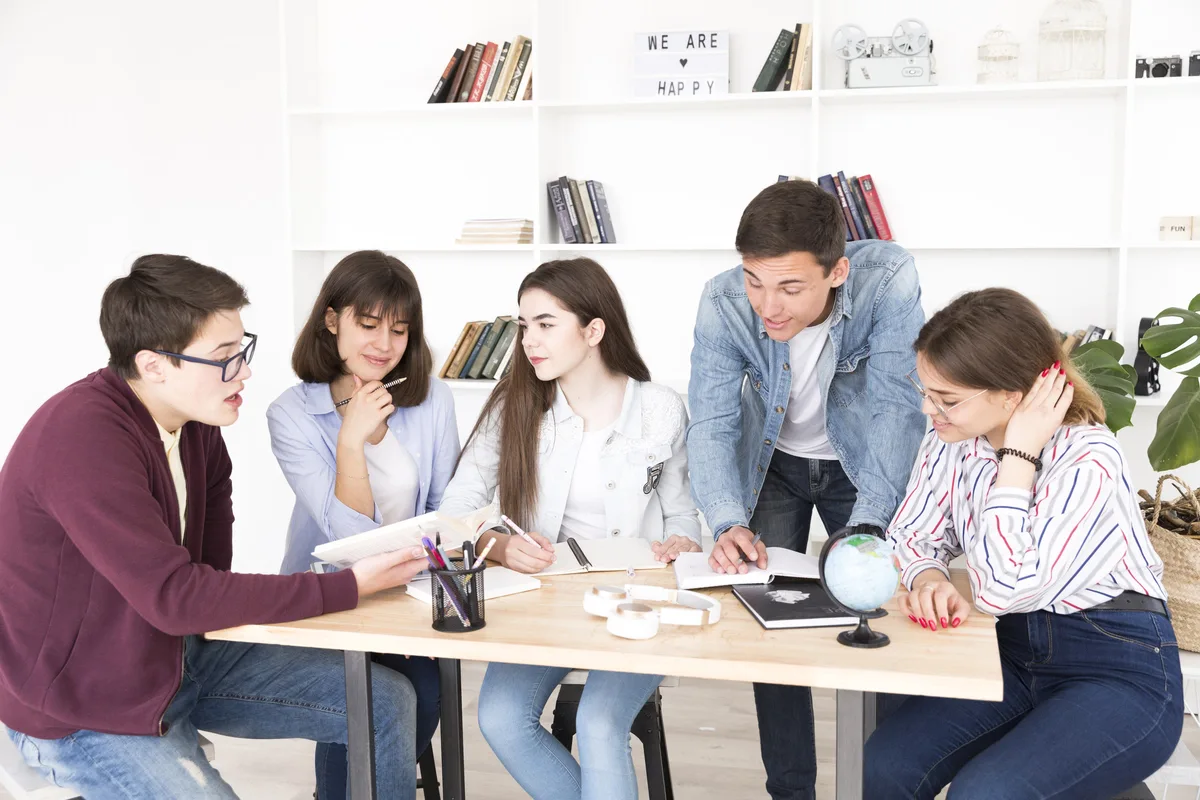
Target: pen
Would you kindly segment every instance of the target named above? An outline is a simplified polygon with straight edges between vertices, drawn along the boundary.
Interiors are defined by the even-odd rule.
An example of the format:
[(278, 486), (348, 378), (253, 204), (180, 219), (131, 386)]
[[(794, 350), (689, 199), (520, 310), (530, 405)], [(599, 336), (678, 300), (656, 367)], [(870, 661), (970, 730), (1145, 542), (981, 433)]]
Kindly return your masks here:
[[(754, 548), (761, 539), (761, 532), (754, 535), (751, 544), (751, 548)], [(739, 552), (739, 559), (738, 563), (746, 563), (746, 560), (744, 552)]]
[[(407, 380), (407, 377), (401, 377), (401, 378), (391, 381), (383, 385), (383, 389), (389, 389), (394, 386)], [(350, 402), (352, 396), (337, 402), (333, 405), (336, 408), (343, 406)]]
[(508, 517), (502, 514), (501, 519), (503, 522), (526, 541), (530, 544), (539, 549), (544, 549), (514, 522)]
[(431, 563), (435, 569), (446, 569), (446, 564), (441, 561), (441, 557), (432, 541), (427, 537), (422, 537), (421, 541), (425, 548), (427, 553), (427, 558)]
[(496, 539), (492, 538), (480, 553), (472, 565), (471, 569), (477, 569), (484, 561), (489, 552), (495, 544)]
[[(456, 614), (460, 619), (465, 627), (470, 627), (470, 621), (465, 610), (459, 601), (456, 591), (452, 582), (448, 582), (442, 575), (433, 573), (432, 577), (440, 583)], [(422, 537), (422, 542), (428, 546), (426, 557), (434, 570), (442, 570), (446, 568), (445, 564), (439, 564), (437, 560), (441, 558), (427, 537)]]

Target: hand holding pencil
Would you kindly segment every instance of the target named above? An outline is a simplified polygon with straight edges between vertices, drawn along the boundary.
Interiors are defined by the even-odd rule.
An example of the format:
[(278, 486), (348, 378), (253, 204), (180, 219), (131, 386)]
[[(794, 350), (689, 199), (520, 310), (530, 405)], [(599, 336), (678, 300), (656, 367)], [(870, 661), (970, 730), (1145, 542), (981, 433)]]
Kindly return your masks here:
[(556, 561), (556, 555), (553, 544), (545, 537), (537, 533), (524, 531), (508, 517), (502, 515), (501, 519), (514, 533), (506, 538), (500, 559), (503, 566), (518, 572), (531, 574), (539, 572)]

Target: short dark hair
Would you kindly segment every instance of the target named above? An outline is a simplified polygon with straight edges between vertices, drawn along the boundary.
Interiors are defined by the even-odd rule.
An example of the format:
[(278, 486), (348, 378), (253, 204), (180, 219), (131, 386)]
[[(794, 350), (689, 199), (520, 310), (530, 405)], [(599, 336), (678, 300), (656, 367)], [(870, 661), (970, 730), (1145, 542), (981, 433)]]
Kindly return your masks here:
[[(181, 353), (192, 343), (208, 320), (218, 312), (239, 310), (249, 304), (244, 288), (226, 273), (179, 255), (149, 254), (135, 259), (128, 275), (114, 280), (106, 288), (101, 303), (100, 328), (109, 352), (109, 368), (126, 380), (137, 379), (139, 375), (135, 360), (137, 354), (144, 350), (162, 350)], [(179, 360), (171, 357), (170, 361), (178, 366)]]
[(736, 249), (743, 258), (772, 258), (795, 252), (810, 252), (828, 274), (845, 253), (845, 222), (837, 199), (812, 182), (805, 180), (789, 180), (775, 183), (762, 190), (746, 207), (739, 223), (735, 243)]
[(339, 354), (336, 338), (326, 327), (326, 310), (332, 308), (337, 315), (351, 307), (358, 316), (373, 315), (405, 323), (409, 332), (407, 348), (397, 365), (382, 382), (404, 377), (408, 380), (389, 389), (396, 407), (413, 407), (423, 402), (428, 392), (432, 370), (432, 354), (424, 338), (421, 294), (415, 276), (402, 261), (378, 250), (354, 252), (341, 259), (324, 281), (307, 320), (296, 341), (292, 356), (292, 369), (302, 381), (313, 383), (329, 383), (347, 372)]

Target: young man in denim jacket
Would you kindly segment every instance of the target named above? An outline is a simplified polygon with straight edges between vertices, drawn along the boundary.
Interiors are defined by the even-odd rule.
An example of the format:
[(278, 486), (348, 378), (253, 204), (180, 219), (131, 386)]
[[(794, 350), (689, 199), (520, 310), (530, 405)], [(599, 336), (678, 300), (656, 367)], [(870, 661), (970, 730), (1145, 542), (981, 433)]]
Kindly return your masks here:
[[(924, 321), (917, 270), (910, 254), (892, 242), (871, 240), (847, 243), (839, 201), (809, 181), (787, 181), (765, 188), (743, 211), (735, 243), (744, 263), (711, 279), (704, 289), (695, 326), (688, 400), (692, 417), (687, 439), (693, 495), (716, 539), (709, 563), (718, 572), (747, 571), (739, 556), (766, 568), (768, 546), (806, 551), (813, 508), (829, 533), (850, 525), (882, 536), (902, 497), (925, 427), (918, 396), (906, 376), (915, 366), (913, 343)], [(809, 688), (754, 684), (762, 755), (772, 800), (813, 800), (816, 775), (811, 696)]]

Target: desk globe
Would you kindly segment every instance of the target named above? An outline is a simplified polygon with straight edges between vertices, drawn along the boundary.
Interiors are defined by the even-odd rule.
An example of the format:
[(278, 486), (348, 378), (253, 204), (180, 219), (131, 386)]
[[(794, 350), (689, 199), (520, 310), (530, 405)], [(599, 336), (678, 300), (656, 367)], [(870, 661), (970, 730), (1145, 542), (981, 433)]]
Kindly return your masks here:
[(868, 620), (887, 615), (881, 608), (895, 593), (899, 577), (899, 570), (892, 543), (872, 534), (844, 527), (830, 536), (822, 548), (819, 560), (819, 572), (821, 584), (832, 601), (850, 613), (859, 616), (859, 626), (853, 631), (842, 631), (837, 638), (846, 647), (877, 648), (889, 644), (889, 638), (884, 634), (871, 630)]

